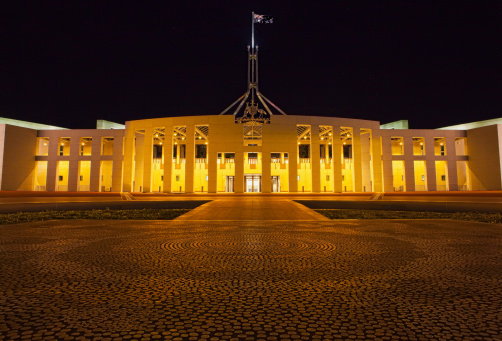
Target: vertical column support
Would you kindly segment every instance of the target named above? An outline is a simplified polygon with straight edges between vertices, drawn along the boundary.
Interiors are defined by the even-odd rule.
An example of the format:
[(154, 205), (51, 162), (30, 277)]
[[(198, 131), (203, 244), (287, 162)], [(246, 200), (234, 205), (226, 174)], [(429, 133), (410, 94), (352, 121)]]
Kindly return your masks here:
[(435, 158), (434, 143), (434, 136), (426, 136), (424, 139), (425, 148), (426, 164), (426, 169), (427, 191), (437, 191), (436, 172)]
[[(78, 177), (78, 165), (79, 161), (78, 158), (80, 150), (80, 138), (76, 137), (72, 137), (70, 141), (70, 152), (69, 161), (68, 184), (68, 191), (73, 191), (71, 192), (77, 191)], [(91, 145), (94, 146), (94, 138)]]
[(371, 134), (371, 158), (373, 173), (373, 191), (378, 192), (383, 192), (384, 190), (383, 178), (382, 169), (382, 145), (380, 136), (378, 134), (378, 129), (372, 129)]
[(394, 184), (393, 180), (392, 155), (392, 151), (391, 136), (382, 136), (381, 141), (382, 154), (381, 158), (381, 162), (383, 174), (383, 190), (386, 192), (390, 192), (394, 191), (393, 184)]
[(59, 140), (58, 136), (51, 136), (49, 139), (49, 144), (48, 157), (47, 168), (46, 191), (56, 191), (56, 183), (58, 156)]
[(135, 134), (133, 130), (128, 123), (126, 123), (125, 136), (124, 160), (123, 181), (123, 192), (130, 192), (133, 190), (132, 185), (133, 181), (134, 165), (134, 152)]
[(298, 168), (299, 164), (298, 157), (298, 145), (296, 133), (296, 124), (291, 131), (295, 134), (289, 134), (291, 142), (290, 147), (288, 152), (289, 154), (289, 163), (288, 167), (289, 171), (289, 192), (294, 193), (298, 192)]
[(244, 191), (244, 156), (243, 152), (241, 148), (238, 148), (235, 153), (235, 169), (234, 188), (234, 192), (237, 193), (243, 193)]
[(152, 184), (152, 174), (153, 152), (153, 129), (154, 128), (150, 127), (145, 129), (143, 144), (143, 180), (142, 191), (145, 193), (150, 193)]
[(208, 145), (208, 193), (216, 193), (217, 191), (217, 181), (221, 179), (217, 179), (218, 164), (217, 163), (217, 152), (216, 148), (211, 146), (211, 142), (209, 140)]
[(353, 153), (352, 158), (353, 156), (354, 172), (354, 192), (362, 192), (362, 169), (361, 146), (361, 135), (360, 128), (354, 126), (353, 131), (352, 148)]
[(187, 125), (186, 136), (186, 156), (185, 163), (186, 161), (185, 168), (185, 193), (194, 193), (194, 170), (195, 148), (195, 127), (194, 123), (189, 124), (191, 125)]
[[(123, 148), (124, 140), (123, 136), (114, 136), (113, 154), (112, 165), (112, 192), (122, 192), (123, 162)], [(100, 144), (103, 141), (99, 141)]]
[(310, 157), (312, 170), (311, 172), (312, 176), (311, 182), (312, 180), (312, 192), (317, 193), (321, 192), (321, 187), (320, 152), (319, 129), (319, 125), (311, 125), (311, 139), (310, 143), (311, 147), (311, 159)]
[(165, 129), (164, 146), (162, 149), (164, 164), (163, 187), (163, 193), (172, 193), (172, 179), (173, 157), (173, 126), (166, 126)]
[(261, 152), (262, 158), (262, 192), (265, 193), (270, 193), (272, 188), (271, 173), (271, 151), (268, 149), (262, 148), (262, 153)]
[(412, 137), (403, 137), (404, 162), (405, 172), (405, 191), (410, 192), (415, 190), (415, 171), (414, 167), (413, 148), (413, 141)]
[(446, 153), (447, 170), (448, 188), (449, 191), (458, 191), (458, 182), (457, 169), (456, 156), (455, 137), (445, 137)]
[(341, 129), (340, 125), (333, 125), (332, 144), (332, 153), (334, 173), (334, 192), (338, 193), (342, 193), (343, 189), (342, 180), (342, 144), (340, 134)]
[(90, 181), (90, 191), (95, 192), (100, 192), (100, 175), (101, 177), (100, 170), (100, 144), (93, 141), (91, 148), (91, 158)]

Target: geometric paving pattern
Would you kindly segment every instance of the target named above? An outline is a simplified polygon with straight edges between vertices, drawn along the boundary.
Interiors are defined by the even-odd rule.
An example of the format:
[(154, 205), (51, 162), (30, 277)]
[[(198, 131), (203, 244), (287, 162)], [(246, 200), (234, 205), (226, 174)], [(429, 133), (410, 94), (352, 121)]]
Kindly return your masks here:
[(502, 340), (502, 226), (498, 225), (442, 220), (307, 221), (303, 222), (265, 221), (186, 222), (180, 221), (101, 221), (67, 220), (0, 226), (0, 340), (24, 339), (83, 340), (156, 340), (498, 340)]

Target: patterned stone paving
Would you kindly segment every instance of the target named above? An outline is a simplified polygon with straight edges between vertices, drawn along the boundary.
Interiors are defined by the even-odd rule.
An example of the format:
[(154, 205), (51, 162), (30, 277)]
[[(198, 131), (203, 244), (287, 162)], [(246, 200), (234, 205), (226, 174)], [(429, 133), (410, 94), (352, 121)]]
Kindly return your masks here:
[(52, 221), (0, 227), (0, 340), (26, 339), (45, 340), (298, 340), (502, 340), (502, 229), (501, 225), (447, 221), (380, 221), (313, 222), (272, 222), (90, 221)]

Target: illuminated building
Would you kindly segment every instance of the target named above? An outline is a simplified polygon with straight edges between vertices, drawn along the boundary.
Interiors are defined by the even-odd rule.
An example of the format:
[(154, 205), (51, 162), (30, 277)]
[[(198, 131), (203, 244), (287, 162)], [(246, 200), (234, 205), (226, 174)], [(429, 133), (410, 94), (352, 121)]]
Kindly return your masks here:
[(217, 192), (280, 192), (285, 193), (308, 192), (318, 193), (416, 191), (502, 190), (502, 119), (498, 119), (433, 130), (407, 129), (407, 121), (401, 121), (381, 126), (379, 122), (345, 118), (284, 115), (272, 115), (268, 123), (258, 124), (252, 122), (238, 123), (233, 116), (212, 115), (208, 116), (176, 117), (128, 121), (125, 126), (98, 120), (99, 129), (70, 130), (0, 118), (1, 190), (10, 190), (163, 192), (168, 193)]

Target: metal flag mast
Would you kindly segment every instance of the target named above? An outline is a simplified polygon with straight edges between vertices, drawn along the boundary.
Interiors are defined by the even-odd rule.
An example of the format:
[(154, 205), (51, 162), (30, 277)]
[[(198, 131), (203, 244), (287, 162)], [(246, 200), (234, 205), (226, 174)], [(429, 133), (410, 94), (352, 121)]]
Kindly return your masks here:
[[(246, 92), (234, 102), (219, 114), (222, 115), (226, 114), (238, 104), (233, 114), (236, 118), (236, 123), (254, 122), (269, 123), (270, 119), (273, 113), (267, 103), (284, 116), (287, 114), (258, 91), (258, 54), (259, 46), (255, 47), (254, 38), (254, 24), (258, 17), (263, 17), (252, 12), (252, 29), (251, 46), (248, 46), (248, 87)], [(238, 115), (245, 103), (247, 104), (241, 117), (238, 117)], [(261, 103), (265, 110), (258, 108), (258, 103)], [(259, 100), (255, 102), (255, 97)]]

